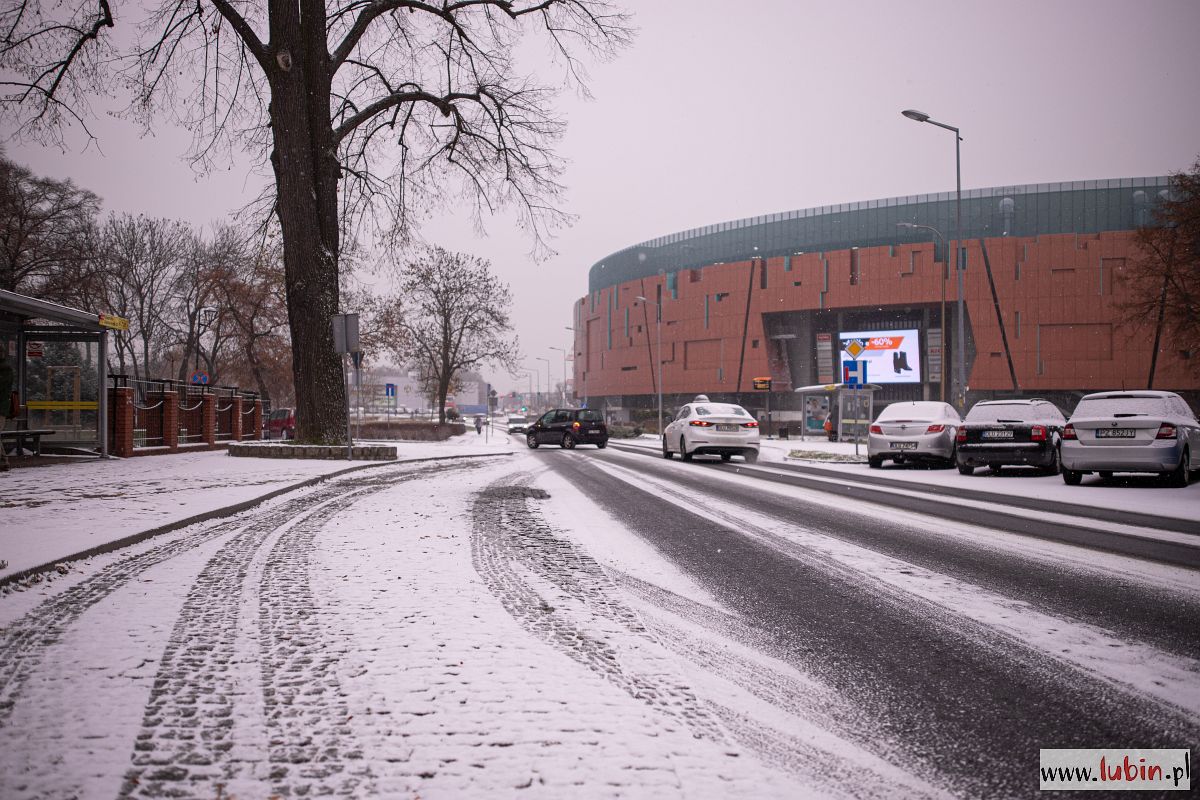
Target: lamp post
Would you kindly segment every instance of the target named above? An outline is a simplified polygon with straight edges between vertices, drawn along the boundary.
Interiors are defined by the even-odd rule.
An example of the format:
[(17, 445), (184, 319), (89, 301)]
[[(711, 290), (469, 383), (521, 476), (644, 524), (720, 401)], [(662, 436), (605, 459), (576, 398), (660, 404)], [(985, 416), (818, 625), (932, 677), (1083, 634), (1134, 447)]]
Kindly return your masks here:
[(661, 332), (662, 312), (661, 305), (642, 296), (638, 296), (634, 299), (656, 307), (657, 354), (657, 394), (658, 416), (658, 431), (662, 436), (663, 432), (662, 373), (662, 353)]
[(956, 237), (954, 245), (955, 265), (957, 276), (957, 319), (955, 349), (956, 355), (957, 389), (955, 396), (955, 404), (961, 414), (965, 412), (966, 373), (965, 358), (964, 284), (961, 262), (958, 251), (961, 246), (962, 229), (961, 224), (961, 168), (960, 145), (962, 139), (959, 128), (933, 120), (925, 112), (909, 109), (902, 111), (903, 116), (915, 121), (928, 123), (953, 132), (955, 137), (956, 173), (956, 200), (955, 229)]
[[(536, 408), (538, 404), (538, 396), (541, 392), (540, 385), (540, 372), (526, 368), (522, 368), (522, 371), (526, 373), (529, 380), (529, 392), (532, 397), (530, 404), (534, 408), (536, 414)], [(534, 380), (537, 380), (537, 395), (534, 394)]]
[(567, 381), (567, 351), (565, 348), (550, 346), (549, 349), (558, 351), (562, 354), (563, 364), (563, 379), (561, 395), (564, 406), (567, 404), (567, 397), (566, 393)]
[(945, 376), (946, 366), (944, 356), (944, 344), (946, 335), (945, 324), (946, 296), (946, 272), (945, 266), (948, 253), (944, 236), (937, 228), (931, 226), (905, 222), (899, 222), (896, 227), (913, 230), (927, 230), (933, 233), (942, 246), (944, 267), (941, 282), (941, 304), (939, 318), (942, 341), (940, 345), (941, 351), (941, 368), (939, 378), (939, 382), (941, 386), (941, 401), (946, 402), (946, 381)]
[(536, 357), (536, 360), (543, 361), (546, 365), (546, 373), (547, 377), (546, 394), (550, 396), (551, 390), (550, 365), (549, 359), (542, 357)]

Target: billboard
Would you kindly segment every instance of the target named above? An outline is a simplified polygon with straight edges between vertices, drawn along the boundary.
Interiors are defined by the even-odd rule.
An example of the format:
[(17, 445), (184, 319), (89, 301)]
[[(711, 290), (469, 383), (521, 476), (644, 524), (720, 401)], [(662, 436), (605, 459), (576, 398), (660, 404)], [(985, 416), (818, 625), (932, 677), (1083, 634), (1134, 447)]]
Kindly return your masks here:
[(922, 383), (919, 337), (917, 328), (900, 330), (879, 330), (844, 332), (838, 334), (842, 360), (855, 358), (866, 363), (868, 379), (871, 384), (899, 384)]

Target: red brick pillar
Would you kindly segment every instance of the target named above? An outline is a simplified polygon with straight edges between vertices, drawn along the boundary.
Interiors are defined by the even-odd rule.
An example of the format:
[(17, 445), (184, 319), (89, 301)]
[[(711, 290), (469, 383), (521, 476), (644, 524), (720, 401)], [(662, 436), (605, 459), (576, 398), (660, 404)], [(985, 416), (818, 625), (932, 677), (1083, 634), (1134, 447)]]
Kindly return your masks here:
[(161, 395), (163, 428), (163, 445), (172, 450), (177, 450), (179, 445), (179, 412), (178, 395), (176, 391), (163, 391)]
[(231, 441), (236, 442), (241, 441), (242, 437), (242, 423), (243, 419), (242, 410), (242, 406), (243, 400), (241, 394), (235, 394), (231, 399), (231, 420)]
[(110, 455), (125, 458), (132, 457), (134, 445), (134, 429), (133, 389), (129, 387), (121, 387), (109, 390), (109, 429), (108, 434)]
[(201, 396), (202, 404), (202, 441), (209, 446), (215, 445), (216, 439), (216, 395), (210, 392), (207, 392)]
[(255, 399), (253, 402), (253, 412), (251, 416), (251, 423), (253, 427), (252, 434), (249, 438), (256, 440), (260, 440), (263, 436), (262, 403), (261, 399)]

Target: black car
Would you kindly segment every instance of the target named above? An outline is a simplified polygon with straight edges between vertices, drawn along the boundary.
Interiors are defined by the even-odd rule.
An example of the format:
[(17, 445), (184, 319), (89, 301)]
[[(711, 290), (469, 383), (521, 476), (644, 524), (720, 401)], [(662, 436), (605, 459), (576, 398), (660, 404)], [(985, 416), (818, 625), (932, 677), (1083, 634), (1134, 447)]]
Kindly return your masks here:
[(579, 444), (593, 444), (600, 448), (606, 447), (608, 439), (608, 431), (602, 412), (594, 409), (577, 409), (563, 408), (548, 411), (528, 427), (526, 438), (528, 448), (535, 449), (542, 444), (551, 444), (558, 445), (565, 449), (572, 449)]
[(1013, 399), (979, 402), (969, 411), (956, 435), (956, 461), (960, 474), (972, 475), (976, 467), (987, 465), (994, 473), (1004, 466), (1032, 466), (1040, 468), (1045, 474), (1058, 474), (1060, 466), (1059, 446), (1066, 419), (1059, 409), (1048, 401), (1040, 399)]

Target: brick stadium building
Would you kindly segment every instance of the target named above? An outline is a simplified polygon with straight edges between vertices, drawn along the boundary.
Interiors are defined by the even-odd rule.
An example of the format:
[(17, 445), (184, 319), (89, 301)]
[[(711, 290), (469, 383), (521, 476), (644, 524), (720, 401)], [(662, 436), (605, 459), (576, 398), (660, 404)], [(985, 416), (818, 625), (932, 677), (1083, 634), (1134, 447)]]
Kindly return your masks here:
[[(797, 408), (793, 388), (841, 380), (842, 336), (853, 333), (865, 344), (904, 341), (907, 352), (873, 360), (869, 381), (882, 384), (875, 403), (943, 397), (942, 376), (953, 376), (957, 291), (953, 269), (943, 282), (942, 252), (930, 230), (899, 228), (899, 222), (926, 225), (954, 238), (955, 194), (943, 193), (808, 209), (722, 223), (660, 237), (611, 254), (589, 270), (589, 293), (574, 306), (575, 395), (620, 417), (656, 406), (656, 306), (661, 304), (663, 406), (671, 409), (699, 393), (761, 409), (765, 393), (753, 391), (753, 378), (772, 377), (771, 408)], [(1051, 399), (1067, 412), (1085, 391), (1148, 387), (1155, 321), (1134, 328), (1119, 321), (1120, 276), (1135, 261), (1134, 228), (1149, 222), (1152, 205), (1169, 189), (1166, 176), (988, 188), (964, 192), (962, 202), (967, 407), (981, 399), (1034, 395)], [(1181, 391), (1197, 406), (1199, 383), (1189, 354), (1163, 338), (1155, 365), (1153, 387)], [(953, 402), (953, 383), (944, 395)]]

